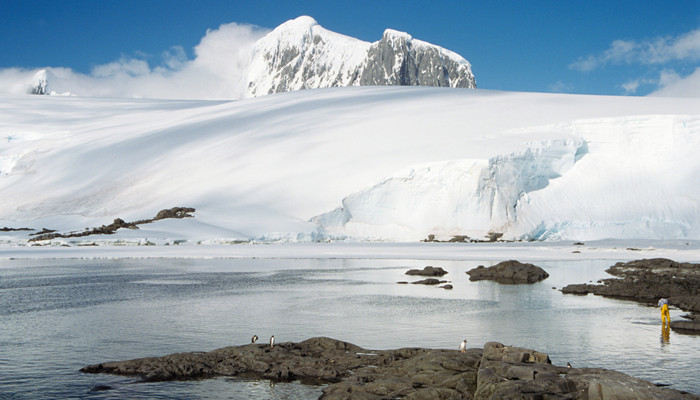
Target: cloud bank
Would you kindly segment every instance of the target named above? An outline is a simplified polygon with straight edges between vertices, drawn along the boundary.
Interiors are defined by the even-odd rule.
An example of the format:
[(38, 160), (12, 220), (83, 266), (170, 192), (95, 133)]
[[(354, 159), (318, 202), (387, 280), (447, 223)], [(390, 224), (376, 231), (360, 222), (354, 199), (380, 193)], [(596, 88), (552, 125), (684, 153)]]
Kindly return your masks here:
[(682, 77), (673, 71), (662, 72), (660, 79), (660, 89), (650, 94), (650, 96), (677, 97), (700, 97), (700, 66), (695, 71), (686, 77)]
[(615, 40), (608, 49), (599, 54), (580, 58), (569, 66), (572, 68), (584, 72), (593, 70), (609, 64), (664, 64), (673, 61), (695, 61), (700, 60), (700, 28), (676, 37), (659, 37), (645, 41), (625, 40)]
[[(616, 40), (612, 42), (609, 48), (599, 54), (582, 57), (568, 67), (583, 72), (589, 72), (610, 65), (638, 65), (647, 66), (651, 69), (644, 77), (633, 79), (620, 85), (627, 94), (635, 94), (640, 87), (651, 86), (657, 88), (649, 95), (675, 97), (700, 97), (700, 66), (696, 66), (700, 60), (700, 28), (674, 37), (666, 36), (641, 41), (631, 40)], [(673, 69), (670, 65), (689, 65), (696, 65), (694, 72), (684, 75)]]
[(222, 25), (217, 29), (208, 31), (194, 50), (195, 57), (189, 60), (183, 47), (175, 46), (163, 52), (160, 56), (158, 65), (152, 66), (143, 59), (123, 56), (114, 62), (94, 67), (89, 74), (83, 74), (68, 68), (49, 67), (31, 70), (12, 68), (0, 70), (0, 92), (14, 94), (22, 94), (30, 92), (38, 75), (45, 69), (48, 82), (48, 90), (53, 94), (70, 94), (93, 97), (112, 97), (190, 99), (237, 99), (245, 96), (247, 81), (247, 67), (252, 59), (254, 43), (270, 31), (253, 25), (231, 23)]

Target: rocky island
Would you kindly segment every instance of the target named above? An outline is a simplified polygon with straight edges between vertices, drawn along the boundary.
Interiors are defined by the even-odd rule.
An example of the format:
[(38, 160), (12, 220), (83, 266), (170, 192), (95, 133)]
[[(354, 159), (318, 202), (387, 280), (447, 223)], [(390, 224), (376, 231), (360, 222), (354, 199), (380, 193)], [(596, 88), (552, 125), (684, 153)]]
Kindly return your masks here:
[(208, 352), (182, 353), (123, 361), (105, 362), (84, 367), (81, 371), (87, 373), (107, 373), (142, 377), (144, 381), (199, 379), (220, 376), (240, 376), (278, 381), (298, 380), (304, 383), (328, 384), (320, 398), (325, 400), (346, 399), (476, 399), (594, 399), (598, 400), (627, 399), (700, 399), (697, 395), (661, 387), (616, 371), (594, 368), (570, 368), (552, 365), (547, 353), (490, 342), (479, 348), (468, 349), (464, 352), (440, 349), (406, 348), (391, 350), (368, 350), (347, 342), (323, 337), (318, 337), (295, 343), (291, 342), (281, 343), (272, 347), (267, 344), (253, 344), (226, 347)]
[(470, 281), (487, 280), (492, 280), (504, 284), (523, 284), (536, 283), (549, 277), (549, 274), (541, 268), (532, 264), (524, 263), (514, 260), (510, 260), (501, 262), (493, 266), (487, 268), (481, 265), (466, 272), (470, 277)]
[(688, 321), (679, 320), (671, 322), (670, 326), (675, 330), (700, 333), (700, 264), (686, 263), (680, 263), (668, 259), (656, 258), (617, 263), (605, 271), (616, 277), (601, 280), (596, 284), (571, 284), (562, 289), (562, 293), (585, 295), (589, 293), (609, 297), (632, 300), (647, 304), (656, 305), (659, 298), (663, 297), (668, 299), (671, 304), (683, 310), (692, 312)]

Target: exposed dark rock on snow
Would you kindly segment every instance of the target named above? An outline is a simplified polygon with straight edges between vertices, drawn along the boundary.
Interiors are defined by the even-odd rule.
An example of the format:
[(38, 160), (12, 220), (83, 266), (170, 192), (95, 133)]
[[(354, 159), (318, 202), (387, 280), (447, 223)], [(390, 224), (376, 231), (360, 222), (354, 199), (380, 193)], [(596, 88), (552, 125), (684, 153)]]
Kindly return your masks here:
[(634, 300), (647, 304), (656, 305), (659, 298), (663, 297), (667, 298), (672, 306), (676, 306), (686, 311), (700, 312), (700, 264), (680, 263), (667, 259), (658, 258), (638, 260), (625, 263), (619, 262), (605, 271), (619, 278), (602, 279), (601, 284), (572, 284), (563, 288), (562, 292), (568, 294), (580, 294), (584, 295), (590, 293), (610, 297)]
[(44, 228), (43, 227), (41, 231), (29, 234), (29, 236), (35, 236), (40, 235), (52, 233), (57, 231), (55, 230)]
[(352, 344), (328, 338), (314, 338), (298, 343), (282, 343), (271, 349), (267, 344), (252, 344), (228, 347), (208, 352), (181, 353), (126, 361), (106, 362), (85, 367), (80, 370), (87, 373), (106, 373), (140, 376), (146, 381), (156, 381), (244, 375), (250, 377), (282, 381), (296, 380), (328, 384), (320, 399), (504, 399), (699, 399), (700, 397), (666, 388), (660, 388), (653, 384), (615, 371), (590, 368), (567, 368), (552, 365), (547, 354), (522, 348), (504, 346), (494, 342), (487, 343), (483, 349), (469, 349), (464, 353), (454, 350), (411, 348), (373, 351), (364, 349)]
[(372, 44), (367, 53), (365, 64), (359, 79), (359, 85), (364, 86), (391, 85), (430, 86), (472, 88), (476, 87), (475, 79), (470, 69), (452, 57), (448, 56), (443, 49), (422, 42), (417, 45), (410, 35), (390, 30), (386, 30), (381, 40)]
[(416, 269), (411, 269), (405, 273), (407, 275), (430, 276), (442, 276), (448, 273), (441, 267), (426, 266), (422, 270)]
[(79, 232), (61, 233), (55, 233), (55, 231), (44, 228), (44, 231), (29, 240), (31, 242), (35, 241), (50, 240), (56, 238), (62, 238), (83, 237), (92, 235), (107, 234), (114, 234), (119, 228), (138, 229), (138, 225), (150, 223), (163, 219), (174, 218), (178, 218), (194, 217), (190, 214), (196, 211), (194, 208), (182, 207), (173, 207), (175, 208), (161, 210), (154, 218), (130, 222), (126, 222), (120, 218), (116, 218), (111, 224), (98, 227)]
[(34, 229), (30, 228), (18, 228), (2, 227), (4, 228), (0, 228), (0, 232), (4, 232), (19, 231), (31, 231)]
[(477, 268), (465, 272), (470, 276), (470, 281), (487, 280), (491, 280), (505, 284), (513, 284), (534, 283), (545, 279), (550, 275), (541, 268), (532, 264), (524, 263), (514, 260), (509, 260), (497, 264), (491, 267), (478, 266)]

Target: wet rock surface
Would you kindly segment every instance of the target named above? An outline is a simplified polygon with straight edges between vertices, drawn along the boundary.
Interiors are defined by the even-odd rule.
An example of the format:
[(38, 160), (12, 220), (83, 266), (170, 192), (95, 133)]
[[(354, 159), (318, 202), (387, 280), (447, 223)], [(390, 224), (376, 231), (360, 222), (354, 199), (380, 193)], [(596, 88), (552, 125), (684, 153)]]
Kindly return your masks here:
[(590, 368), (569, 368), (552, 365), (547, 354), (523, 348), (505, 346), (495, 342), (487, 343), (483, 349), (469, 349), (464, 353), (454, 350), (411, 348), (371, 351), (347, 342), (321, 337), (297, 343), (282, 343), (272, 348), (266, 344), (254, 344), (227, 347), (209, 352), (182, 353), (124, 361), (106, 362), (85, 367), (80, 371), (88, 373), (105, 373), (140, 376), (146, 381), (197, 379), (219, 376), (242, 376), (280, 381), (298, 380), (308, 383), (327, 384), (320, 399), (601, 399), (700, 399), (700, 396), (658, 387), (653, 384), (615, 371)]
[(539, 282), (549, 277), (549, 274), (541, 268), (532, 264), (524, 263), (514, 260), (510, 260), (502, 262), (490, 267), (479, 266), (466, 272), (470, 277), (470, 281), (487, 280), (492, 280), (504, 284), (526, 284)]
[(407, 275), (430, 276), (442, 276), (448, 273), (441, 267), (426, 266), (422, 270), (416, 269), (411, 269), (405, 273)]
[(688, 333), (700, 334), (700, 321), (694, 320), (689, 321), (681, 320), (677, 320), (675, 321), (671, 321), (670, 326), (673, 329), (677, 331)]
[(448, 282), (447, 281), (434, 278), (428, 278), (422, 280), (411, 282), (413, 284), (433, 285), (436, 285), (440, 284)]
[[(589, 293), (609, 297), (635, 300), (647, 304), (656, 305), (660, 297), (666, 297), (671, 305), (687, 311), (700, 312), (700, 264), (686, 263), (680, 263), (667, 259), (658, 258), (654, 259), (643, 259), (624, 263), (620, 261), (605, 271), (618, 278), (602, 279), (598, 284), (572, 284), (563, 288), (562, 292), (566, 294), (576, 294), (585, 295)], [(689, 330), (697, 328), (700, 333), (700, 324), (685, 324), (686, 328), (680, 328), (678, 322), (673, 321), (670, 327)]]

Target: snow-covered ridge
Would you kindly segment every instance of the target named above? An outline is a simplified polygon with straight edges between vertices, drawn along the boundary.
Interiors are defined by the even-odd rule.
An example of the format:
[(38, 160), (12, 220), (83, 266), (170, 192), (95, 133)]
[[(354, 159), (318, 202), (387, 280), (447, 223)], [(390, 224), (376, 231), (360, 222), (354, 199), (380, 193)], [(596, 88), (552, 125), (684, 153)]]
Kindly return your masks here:
[(469, 62), (455, 53), (422, 41), (414, 39), (409, 34), (389, 29), (385, 31), (381, 40), (369, 43), (323, 29), (312, 17), (303, 16), (281, 25), (256, 43), (254, 59), (250, 67), (248, 93), (251, 97), (268, 94), (302, 89), (347, 86), (396, 85), (435, 86), (475, 88), (476, 84)]
[[(490, 232), (504, 233), (503, 239), (593, 240), (607, 238), (630, 239), (700, 239), (700, 158), (700, 99), (639, 98), (502, 92), (411, 87), (353, 87), (294, 92), (230, 102), (105, 99), (40, 96), (0, 96), (0, 227), (78, 231), (111, 223), (117, 217), (129, 222), (151, 217), (160, 210), (176, 206), (196, 208), (195, 217), (184, 221), (160, 221), (132, 230), (119, 230), (116, 235), (85, 240), (169, 243), (236, 243), (249, 240), (304, 241), (343, 237), (354, 240), (417, 241), (435, 234), (440, 240), (463, 234), (479, 240)], [(24, 243), (26, 232), (0, 232), (0, 243)]]
[(284, 23), (256, 43), (253, 58), (248, 75), (248, 95), (252, 97), (274, 93), (296, 90), (326, 87), (349, 86), (353, 85), (359, 75), (357, 70), (364, 60), (369, 47), (369, 43), (329, 31), (320, 26), (313, 18), (304, 16)]

